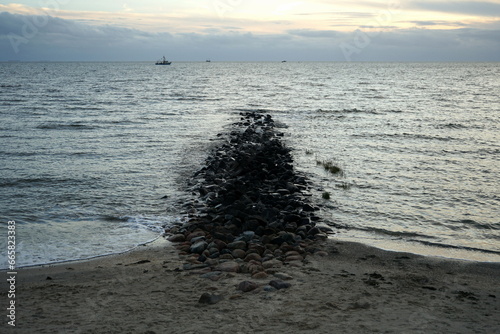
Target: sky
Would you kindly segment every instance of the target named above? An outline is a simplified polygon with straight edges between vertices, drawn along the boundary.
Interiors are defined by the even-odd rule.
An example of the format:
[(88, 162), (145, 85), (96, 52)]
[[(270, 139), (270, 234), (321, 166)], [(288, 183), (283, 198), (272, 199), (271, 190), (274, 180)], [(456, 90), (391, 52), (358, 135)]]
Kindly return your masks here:
[(175, 61), (274, 61), (286, 60), (291, 61), (500, 61), (500, 0), (480, 1), (454, 0), (362, 0), (353, 2), (344, 0), (329, 1), (235, 0), (141, 0), (116, 1), (108, 0), (34, 0), (10, 2), (0, 0), (0, 61), (18, 60), (25, 61), (154, 61), (165, 55), (167, 59)]

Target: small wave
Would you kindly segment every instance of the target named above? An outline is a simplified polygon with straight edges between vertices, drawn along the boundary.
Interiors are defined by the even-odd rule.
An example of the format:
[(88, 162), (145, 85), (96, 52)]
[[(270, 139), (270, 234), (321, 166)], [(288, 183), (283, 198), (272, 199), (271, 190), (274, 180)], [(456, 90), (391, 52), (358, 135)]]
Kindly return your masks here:
[(415, 232), (398, 231), (394, 231), (385, 229), (377, 228), (363, 228), (355, 227), (357, 228), (352, 228), (354, 229), (385, 235), (396, 237), (406, 238), (413, 237), (419, 237), (429, 239), (434, 239), (435, 237)]
[(355, 108), (351, 109), (345, 109), (341, 110), (329, 109), (318, 109), (317, 112), (322, 113), (360, 113), (373, 114), (377, 114), (379, 113), (375, 111), (377, 110), (362, 110)]
[(277, 110), (261, 108), (236, 108), (235, 110), (238, 112), (248, 112), (265, 113), (271, 113), (278, 112)]
[(481, 223), (474, 220), (468, 219), (463, 219), (461, 220), (450, 221), (454, 224), (460, 224), (462, 229), (463, 228), (469, 228), (483, 230), (500, 230), (500, 222), (498, 223), (490, 223), (492, 224), (485, 223)]
[(19, 84), (0, 84), (0, 88), (19, 88), (23, 86)]
[(467, 126), (462, 124), (456, 123), (448, 123), (444, 124), (440, 124), (436, 125), (436, 128), (441, 129), (463, 129), (467, 128)]
[(403, 138), (413, 139), (424, 140), (428, 140), (447, 141), (451, 141), (455, 139), (451, 137), (444, 137), (415, 133), (411, 133), (403, 132), (405, 133), (393, 134), (381, 134), (376, 136)]
[(24, 102), (27, 100), (21, 99), (2, 99), (2, 102), (5, 103), (15, 103)]
[[(0, 152), (0, 156), (11, 156), (22, 157), (26, 157), (38, 155), (41, 153), (37, 152)], [(0, 137), (2, 137), (1, 135)]]
[(97, 126), (93, 126), (85, 124), (76, 123), (70, 124), (50, 123), (46, 123), (44, 124), (39, 125), (35, 128), (39, 129), (50, 130), (92, 130), (97, 128)]
[(402, 113), (404, 112), (400, 110), (388, 109), (383, 111), (385, 113)]
[(409, 241), (419, 243), (427, 246), (443, 248), (462, 250), (479, 252), (484, 253), (500, 255), (500, 251), (498, 251), (486, 249), (474, 247), (464, 246), (459, 246), (428, 241), (416, 239), (411, 239), (407, 241)]
[(81, 182), (80, 180), (72, 179), (51, 178), (49, 177), (45, 178), (42, 177), (38, 178), (24, 178), (14, 179), (0, 178), (0, 187), (31, 187), (36, 185), (40, 185), (49, 184), (49, 185), (65, 183), (74, 183)]
[(92, 111), (99, 110), (103, 110), (102, 108), (98, 107), (93, 107), (77, 106), (69, 106), (65, 108), (68, 110), (94, 110)]

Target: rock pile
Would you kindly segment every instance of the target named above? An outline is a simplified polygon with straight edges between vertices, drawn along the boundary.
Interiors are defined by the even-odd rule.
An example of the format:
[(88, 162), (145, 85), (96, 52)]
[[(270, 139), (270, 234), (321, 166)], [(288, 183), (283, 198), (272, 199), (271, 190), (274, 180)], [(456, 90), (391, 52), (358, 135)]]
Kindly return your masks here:
[(285, 147), (280, 138), (284, 135), (277, 130), (271, 116), (255, 112), (241, 113), (241, 121), (234, 124), (234, 129), (228, 134), (224, 143), (215, 149), (206, 161), (206, 166), (196, 173), (191, 181), (192, 192), (200, 197), (186, 204), (189, 215), (189, 221), (182, 225), (172, 227), (167, 231), (170, 235), (169, 240), (177, 243), (177, 249), (186, 254), (191, 254), (190, 263), (185, 265), (185, 269), (209, 268), (214, 271), (210, 278), (217, 279), (216, 272), (242, 272), (251, 273), (254, 278), (264, 278), (276, 268), (281, 267), (285, 263), (300, 265), (307, 254), (315, 253), (319, 250), (314, 244), (314, 240), (326, 238), (330, 229), (316, 224), (320, 219), (314, 212), (319, 209), (310, 203), (306, 178), (295, 173), (289, 148)]

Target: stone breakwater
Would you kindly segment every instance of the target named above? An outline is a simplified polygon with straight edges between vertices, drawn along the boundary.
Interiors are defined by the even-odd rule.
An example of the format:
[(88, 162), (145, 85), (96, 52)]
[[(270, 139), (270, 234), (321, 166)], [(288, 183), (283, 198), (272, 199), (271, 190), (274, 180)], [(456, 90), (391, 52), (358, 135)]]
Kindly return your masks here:
[[(184, 266), (184, 270), (193, 270), (216, 281), (222, 272), (237, 272), (250, 273), (253, 278), (265, 278), (270, 274), (275, 274), (282, 265), (301, 265), (307, 256), (312, 254), (325, 255), (318, 246), (317, 240), (325, 239), (332, 230), (327, 227), (318, 225), (320, 218), (314, 213), (320, 209), (310, 202), (309, 186), (305, 177), (295, 173), (290, 151), (281, 140), (283, 134), (276, 129), (274, 121), (271, 116), (255, 112), (241, 113), (241, 119), (228, 134), (218, 136), (224, 138), (224, 142), (215, 148), (206, 161), (206, 166), (199, 170), (189, 182), (191, 192), (199, 197), (185, 204), (189, 218), (188, 222), (168, 229), (169, 240), (175, 243), (181, 254), (187, 255), (187, 262)], [(275, 288), (289, 286), (274, 282)], [(249, 286), (241, 289), (248, 290)]]

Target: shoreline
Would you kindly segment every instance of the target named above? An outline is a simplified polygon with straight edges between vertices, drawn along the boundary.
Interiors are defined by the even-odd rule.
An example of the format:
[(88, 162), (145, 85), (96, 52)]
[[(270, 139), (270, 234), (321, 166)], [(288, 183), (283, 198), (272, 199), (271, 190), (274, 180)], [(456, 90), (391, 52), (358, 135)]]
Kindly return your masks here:
[(17, 269), (15, 284), (6, 280), (15, 290), (16, 328), (7, 328), (7, 333), (17, 330), (28, 333), (197, 333), (201, 332), (270, 333), (300, 332), (305, 333), (444, 333), (488, 333), (500, 330), (498, 315), (500, 310), (500, 262), (493, 263), (446, 259), (381, 249), (357, 242), (346, 242), (331, 236), (332, 229), (322, 225), (323, 219), (315, 213), (322, 210), (309, 201), (311, 185), (305, 177), (294, 172), (290, 150), (279, 140), (284, 134), (274, 130), (272, 116), (258, 113), (246, 113), (207, 159), (205, 166), (188, 181), (189, 190), (196, 198), (180, 204), (188, 215), (189, 221), (166, 228), (166, 235), (122, 253), (94, 258)]
[[(70, 333), (194, 333), (204, 329), (214, 333), (230, 330), (241, 333), (271, 333), (293, 331), (308, 333), (328, 333), (336, 331), (351, 333), (383, 331), (393, 333), (494, 332), (500, 328), (497, 314), (500, 310), (500, 263), (483, 263), (427, 257), (408, 253), (386, 251), (361, 244), (330, 239), (319, 244), (329, 255), (308, 255), (302, 264), (285, 262), (270, 278), (252, 280), (248, 274), (227, 272), (215, 281), (199, 269), (184, 269), (186, 256), (180, 255), (173, 245), (161, 237), (157, 241), (128, 252), (84, 261), (18, 269), (17, 291), (18, 311), (17, 328), (8, 329), (8, 333), (16, 331), (43, 333), (63, 332)], [(265, 291), (265, 285), (276, 276), (289, 278), (290, 288), (274, 291)], [(199, 299), (205, 293), (214, 294), (223, 298), (215, 304), (200, 304)], [(250, 280), (260, 286), (248, 293), (237, 289), (241, 282)]]
[[(379, 239), (373, 238), (367, 241), (368, 238), (355, 237), (349, 236), (343, 236), (336, 230), (335, 233), (328, 239), (344, 242), (362, 245), (389, 252), (408, 253), (413, 255), (441, 259), (445, 261), (449, 260), (454, 261), (464, 261), (474, 263), (500, 263), (500, 255), (483, 251), (464, 249), (456, 247), (443, 247), (424, 245), (417, 242), (401, 240), (392, 240), (380, 238)], [(165, 237), (164, 232), (153, 239), (139, 244), (129, 249), (115, 253), (108, 253), (85, 258), (73, 259), (60, 261), (29, 265), (17, 267), (17, 269), (27, 269), (40, 267), (53, 266), (90, 261), (106, 257), (122, 255), (135, 250), (138, 248), (155, 243), (160, 239)], [(8, 271), (8, 268), (0, 268), (0, 272)], [(495, 257), (495, 259), (486, 259), (490, 257)]]

